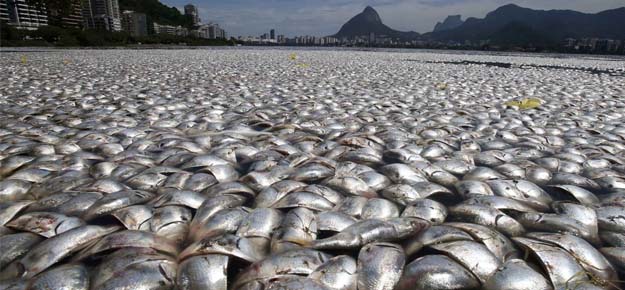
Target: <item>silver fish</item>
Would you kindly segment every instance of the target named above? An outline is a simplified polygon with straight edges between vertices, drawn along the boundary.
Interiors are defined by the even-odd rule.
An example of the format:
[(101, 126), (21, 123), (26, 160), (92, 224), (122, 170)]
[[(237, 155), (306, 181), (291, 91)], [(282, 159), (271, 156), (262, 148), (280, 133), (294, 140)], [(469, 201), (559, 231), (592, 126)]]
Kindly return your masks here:
[(178, 289), (185, 290), (196, 290), (204, 289), (227, 290), (227, 272), (229, 259), (227, 256), (215, 254), (209, 255), (201, 255), (190, 257), (179, 264), (176, 276), (176, 285)]
[(386, 243), (371, 243), (364, 246), (360, 251), (358, 255), (358, 265), (357, 270), (358, 274), (357, 281), (357, 285), (358, 289), (369, 290), (376, 290), (393, 289), (398, 282), (402, 274), (405, 262), (405, 256), (402, 248), (394, 244)]
[(342, 231), (328, 238), (312, 241), (311, 246), (316, 249), (342, 249), (359, 247), (367, 244), (373, 242), (395, 241), (417, 233), (429, 227), (429, 223), (423, 220), (416, 218), (394, 218), (396, 219), (383, 220), (371, 219), (358, 222), (353, 224)]
[(332, 289), (352, 290), (356, 290), (357, 284), (357, 263), (355, 259), (346, 255), (342, 255), (331, 258), (314, 270), (308, 277), (313, 280)]
[(93, 242), (119, 229), (118, 227), (106, 227), (90, 225), (86, 225), (65, 232), (45, 240), (38, 244), (22, 257), (9, 265), (4, 271), (0, 273), (0, 277), (19, 277), (30, 278), (43, 271), (69, 255), (79, 251)]
[(401, 290), (429, 290), (474, 289), (479, 289), (480, 283), (474, 275), (470, 271), (447, 256), (441, 255), (427, 255), (413, 261), (406, 265), (403, 274), (394, 289)]
[(528, 265), (525, 261), (518, 259), (512, 259), (505, 262), (488, 280), (484, 285), (484, 289), (489, 290), (552, 290), (553, 288), (550, 282), (541, 274)]
[(428, 246), (449, 256), (471, 271), (478, 279), (481, 283), (485, 283), (495, 272), (501, 266), (502, 261), (499, 259), (482, 244), (473, 241), (459, 240)]
[(88, 271), (86, 267), (80, 264), (67, 264), (52, 268), (38, 275), (31, 279), (29, 289), (37, 290), (52, 289), (83, 290), (87, 290), (90, 289), (90, 280)]

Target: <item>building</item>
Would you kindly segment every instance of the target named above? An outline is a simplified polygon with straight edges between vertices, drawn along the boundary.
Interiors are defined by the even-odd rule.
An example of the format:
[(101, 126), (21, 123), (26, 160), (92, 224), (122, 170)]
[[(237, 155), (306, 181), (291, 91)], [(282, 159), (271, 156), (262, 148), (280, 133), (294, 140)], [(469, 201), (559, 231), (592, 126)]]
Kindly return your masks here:
[(274, 40), (276, 39), (275, 30), (276, 29), (271, 29), (270, 32), (270, 39)]
[(48, 25), (48, 17), (45, 7), (36, 7), (32, 5), (28, 5), (26, 0), (0, 0), (0, 10), (3, 10), (0, 14), (0, 20), (21, 29), (27, 29), (34, 30), (41, 26), (45, 26)]
[(7, 1), (3, 0), (0, 0), (0, 22), (3, 23), (9, 23), (10, 21), (8, 5)]
[(83, 13), (84, 27), (89, 29), (115, 31), (122, 31), (121, 22), (121, 17), (118, 0), (83, 0)]
[(209, 39), (225, 39), (226, 37), (225, 31), (224, 30), (220, 28), (218, 24), (214, 24), (209, 26)]
[(146, 14), (133, 11), (124, 11), (122, 14), (122, 30), (129, 32), (133, 36), (137, 37), (143, 36), (147, 36), (148, 32), (147, 19)]
[(208, 24), (200, 25), (200, 26), (197, 31), (197, 37), (201, 38), (210, 39), (226, 38), (226, 34), (224, 30), (220, 28), (218, 24), (214, 23), (210, 23)]
[(82, 9), (81, 0), (71, 0), (71, 7), (68, 14), (63, 14), (63, 12), (58, 10), (48, 9), (48, 18), (49, 25), (65, 28), (70, 28), (79, 29), (83, 27), (84, 22), (82, 13)]
[(188, 4), (184, 6), (184, 11), (185, 15), (190, 16), (192, 20), (193, 25), (195, 26), (199, 24), (200, 22), (199, 14), (197, 9), (196, 6), (195, 6), (191, 4)]
[(153, 24), (154, 33), (157, 34), (164, 34), (182, 36), (187, 36), (190, 34), (189, 33), (188, 29), (181, 26), (163, 25), (156, 23)]

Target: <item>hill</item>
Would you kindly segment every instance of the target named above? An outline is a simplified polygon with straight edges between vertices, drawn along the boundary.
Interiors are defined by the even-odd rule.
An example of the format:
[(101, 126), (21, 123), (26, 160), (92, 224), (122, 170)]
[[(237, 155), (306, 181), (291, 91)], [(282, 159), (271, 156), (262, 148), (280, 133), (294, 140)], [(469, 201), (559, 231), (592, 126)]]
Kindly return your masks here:
[(385, 36), (393, 38), (399, 38), (404, 40), (417, 38), (420, 35), (416, 32), (404, 32), (395, 30), (385, 25), (376, 10), (369, 6), (367, 6), (363, 11), (346, 22), (334, 36), (338, 38), (344, 38), (367, 37), (372, 33), (374, 33), (376, 37)]
[(567, 38), (584, 38), (589, 37), (619, 39), (625, 39), (625, 7), (601, 12), (594, 14), (590, 14), (569, 10), (536, 10), (522, 7), (512, 4), (508, 4), (488, 13), (484, 19), (469, 18), (461, 25), (453, 29), (441, 31), (434, 31), (429, 36), (436, 40), (473, 41), (486, 40), (507, 42), (514, 39), (517, 33), (526, 43), (543, 44), (549, 44), (561, 41)]
[(434, 32), (448, 30), (456, 28), (463, 24), (463, 22), (461, 19), (461, 15), (449, 15), (443, 22), (439, 22), (435, 25)]

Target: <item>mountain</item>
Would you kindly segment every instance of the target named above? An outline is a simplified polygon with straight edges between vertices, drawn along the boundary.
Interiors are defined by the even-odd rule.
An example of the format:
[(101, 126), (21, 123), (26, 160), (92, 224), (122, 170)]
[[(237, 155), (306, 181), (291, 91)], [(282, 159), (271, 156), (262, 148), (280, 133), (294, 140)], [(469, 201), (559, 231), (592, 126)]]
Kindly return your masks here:
[(442, 22), (443, 23), (439, 22), (435, 25), (435, 27), (433, 31), (435, 32), (453, 29), (458, 27), (464, 23), (461, 19), (461, 15), (450, 15)]
[(193, 23), (191, 17), (184, 15), (175, 7), (169, 7), (156, 0), (119, 0), (120, 11), (131, 10), (146, 14), (148, 22), (151, 23), (155, 22), (161, 24), (178, 26), (178, 25), (189, 28), (192, 27)]
[(498, 8), (486, 15), (484, 19), (469, 18), (462, 24), (454, 29), (432, 32), (429, 36), (435, 40), (474, 41), (489, 39), (496, 44), (500, 42), (507, 43), (503, 40), (513, 40), (517, 32), (527, 43), (538, 44), (552, 44), (568, 38), (583, 38), (587, 37), (625, 39), (625, 7), (601, 12), (594, 14), (583, 13), (570, 10), (537, 10), (521, 7), (513, 4), (509, 4)]
[(394, 38), (407, 39), (414, 39), (420, 35), (416, 32), (404, 32), (395, 30), (384, 24), (376, 10), (369, 6), (367, 6), (363, 11), (346, 22), (334, 36), (334, 37), (341, 38), (368, 37), (372, 33), (374, 33), (376, 37), (382, 36), (386, 36)]

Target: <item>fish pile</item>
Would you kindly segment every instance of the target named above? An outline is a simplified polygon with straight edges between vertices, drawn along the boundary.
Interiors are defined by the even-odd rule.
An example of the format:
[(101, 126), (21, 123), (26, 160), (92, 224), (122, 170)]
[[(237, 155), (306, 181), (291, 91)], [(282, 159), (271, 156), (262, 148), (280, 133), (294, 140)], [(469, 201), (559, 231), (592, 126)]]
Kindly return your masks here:
[[(606, 59), (566, 59), (567, 69), (523, 68), (523, 64), (558, 63), (557, 59), (542, 57), (386, 52), (298, 51), (297, 57), (310, 66), (298, 67), (289, 58), (289, 50), (87, 50), (28, 52), (28, 62), (20, 62), (21, 51), (0, 53), (4, 68), (0, 73), (0, 289), (317, 289), (374, 290), (468, 289), (505, 290), (625, 289), (625, 80), (619, 75), (589, 73), (576, 67), (623, 71), (623, 62)], [(434, 59), (509, 62), (516, 64), (508, 68), (430, 62)], [(532, 97), (533, 106), (523, 109), (510, 103)]]

